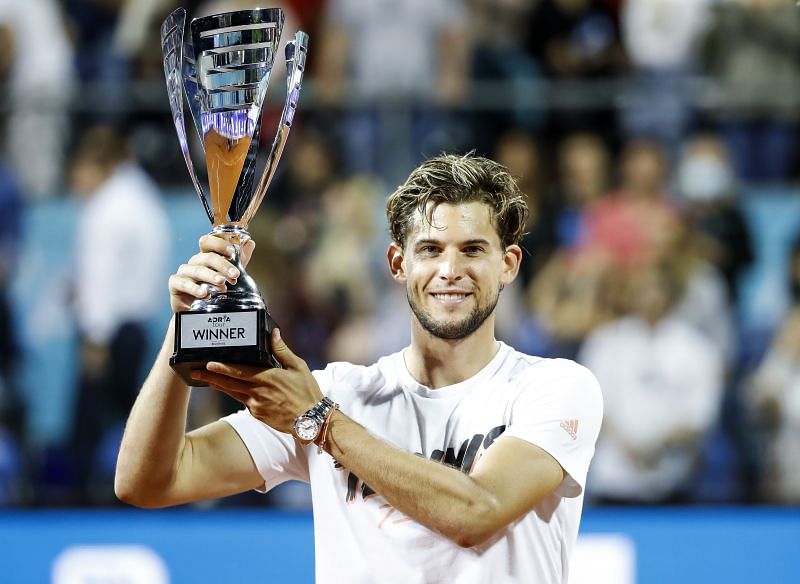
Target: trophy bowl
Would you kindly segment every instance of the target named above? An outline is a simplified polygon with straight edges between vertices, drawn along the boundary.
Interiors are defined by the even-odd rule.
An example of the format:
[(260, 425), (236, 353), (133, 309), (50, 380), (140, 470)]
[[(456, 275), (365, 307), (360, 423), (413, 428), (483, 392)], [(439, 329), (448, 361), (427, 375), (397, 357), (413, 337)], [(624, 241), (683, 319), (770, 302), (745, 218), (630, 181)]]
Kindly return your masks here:
[[(276, 169), (290, 131), (299, 96), (307, 53), (308, 35), (300, 31), (286, 44), (287, 95), (274, 139), (268, 146), (262, 138), (262, 123), (266, 118), (263, 105), (284, 25), (284, 12), (277, 8), (245, 10), (192, 19), (186, 39), (186, 10), (180, 7), (166, 18), (161, 28), (161, 39), (168, 96), (179, 143), (190, 177), (212, 227), (211, 233), (229, 240), (235, 251), (231, 261), (241, 273), (235, 284), (228, 284), (224, 291), (209, 286), (209, 296), (195, 301), (189, 311), (176, 313), (174, 349), (169, 365), (190, 385), (200, 385), (189, 377), (192, 370), (204, 368), (208, 361), (279, 367), (270, 350), (269, 335), (275, 324), (267, 309), (267, 305), (254, 280), (247, 274), (241, 261), (241, 246), (251, 237), (246, 228), (262, 202)], [(188, 144), (184, 114), (184, 94), (204, 153), (208, 179), (206, 188), (199, 180)]]

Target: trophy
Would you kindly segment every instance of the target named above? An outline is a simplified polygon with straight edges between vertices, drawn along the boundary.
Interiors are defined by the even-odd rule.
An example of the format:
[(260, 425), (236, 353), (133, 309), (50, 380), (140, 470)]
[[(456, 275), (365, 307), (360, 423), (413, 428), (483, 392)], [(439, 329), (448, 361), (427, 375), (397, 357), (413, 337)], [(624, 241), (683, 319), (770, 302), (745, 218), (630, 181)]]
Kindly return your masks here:
[[(235, 250), (231, 260), (240, 273), (236, 283), (228, 285), (225, 291), (210, 287), (209, 297), (195, 301), (188, 311), (176, 313), (174, 349), (169, 365), (190, 385), (199, 385), (189, 377), (191, 370), (203, 368), (210, 360), (268, 367), (280, 366), (270, 351), (269, 334), (275, 324), (253, 279), (245, 271), (240, 258), (241, 247), (250, 237), (246, 227), (258, 208), (274, 175), (291, 127), (298, 100), (306, 59), (308, 35), (300, 31), (286, 46), (287, 95), (276, 134), (270, 148), (262, 147), (263, 105), (284, 23), (284, 12), (278, 8), (237, 11), (194, 19), (190, 24), (190, 40), (185, 41), (186, 10), (179, 8), (166, 18), (161, 28), (161, 39), (169, 101), (182, 153), (192, 181), (212, 226), (211, 233), (227, 239)], [(198, 178), (189, 150), (184, 120), (184, 93), (204, 151), (208, 175), (208, 189), (204, 190)]]

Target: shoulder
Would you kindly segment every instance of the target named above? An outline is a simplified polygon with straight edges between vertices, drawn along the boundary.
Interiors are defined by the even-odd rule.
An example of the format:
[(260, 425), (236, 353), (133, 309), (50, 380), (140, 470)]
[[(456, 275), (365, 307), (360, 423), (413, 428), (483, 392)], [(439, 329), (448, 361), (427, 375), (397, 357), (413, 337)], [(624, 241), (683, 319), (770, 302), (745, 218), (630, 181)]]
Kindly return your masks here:
[(519, 351), (511, 349), (508, 359), (509, 360), (511, 377), (517, 380), (522, 385), (535, 385), (563, 378), (574, 378), (589, 381), (594, 380), (594, 375), (584, 366), (570, 359), (558, 358), (546, 358), (528, 355)]
[(582, 392), (599, 394), (599, 384), (594, 374), (586, 367), (572, 360), (558, 358), (560, 359), (545, 359), (536, 367), (532, 367), (522, 380), (523, 386), (539, 388), (543, 390), (549, 388), (556, 391), (568, 385), (577, 388)]
[(541, 408), (559, 403), (581, 403), (591, 409), (602, 411), (602, 394), (599, 382), (593, 373), (586, 367), (570, 359), (556, 358), (532, 358), (525, 355), (529, 359), (520, 358), (520, 364), (526, 365), (519, 370), (515, 380), (518, 388), (517, 404), (536, 403)]
[(342, 398), (346, 395), (354, 395), (358, 394), (365, 396), (382, 392), (385, 388), (399, 385), (397, 373), (397, 360), (403, 358), (400, 352), (380, 358), (376, 363), (367, 366), (344, 362), (332, 362), (323, 369), (314, 371), (313, 373), (323, 392), (332, 397)]

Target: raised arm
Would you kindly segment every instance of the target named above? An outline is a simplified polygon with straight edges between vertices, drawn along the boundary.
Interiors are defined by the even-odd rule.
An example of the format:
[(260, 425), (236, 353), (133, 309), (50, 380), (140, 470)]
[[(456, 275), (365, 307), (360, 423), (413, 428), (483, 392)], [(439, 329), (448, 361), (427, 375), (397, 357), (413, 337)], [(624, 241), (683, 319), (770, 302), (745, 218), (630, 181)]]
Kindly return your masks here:
[[(140, 507), (162, 507), (233, 494), (257, 487), (263, 482), (246, 448), (234, 430), (226, 422), (218, 421), (186, 434), (187, 413), (190, 389), (171, 369), (168, 362), (173, 348), (174, 318), (168, 328), (163, 345), (133, 407), (126, 425), (119, 453), (115, 477), (115, 491), (120, 500)], [(227, 242), (217, 237), (205, 236), (200, 241), (201, 251), (179, 268), (168, 282), (173, 312), (189, 309), (193, 299), (207, 296), (207, 284), (224, 288), (226, 279), (233, 281), (239, 275), (226, 273), (234, 266), (225, 258), (230, 256)], [(253, 250), (253, 243), (245, 246), (244, 255), (248, 260)]]

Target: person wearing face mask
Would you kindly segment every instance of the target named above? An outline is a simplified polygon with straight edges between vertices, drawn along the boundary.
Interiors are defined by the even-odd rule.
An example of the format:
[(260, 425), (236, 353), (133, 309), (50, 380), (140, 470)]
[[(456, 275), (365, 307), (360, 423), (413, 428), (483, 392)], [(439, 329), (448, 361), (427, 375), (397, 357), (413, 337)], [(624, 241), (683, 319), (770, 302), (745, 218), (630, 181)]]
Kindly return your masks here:
[(754, 259), (750, 232), (736, 198), (737, 180), (725, 148), (721, 141), (713, 135), (699, 135), (690, 140), (684, 149), (676, 174), (676, 190), (680, 195), (685, 214), (699, 236), (700, 250), (705, 259), (715, 266), (723, 276), (731, 303), (736, 303), (739, 297), (738, 281), (742, 271), (748, 267)]

